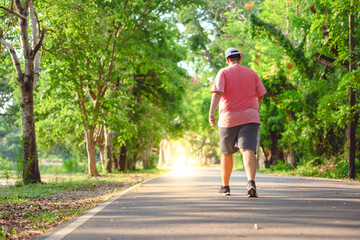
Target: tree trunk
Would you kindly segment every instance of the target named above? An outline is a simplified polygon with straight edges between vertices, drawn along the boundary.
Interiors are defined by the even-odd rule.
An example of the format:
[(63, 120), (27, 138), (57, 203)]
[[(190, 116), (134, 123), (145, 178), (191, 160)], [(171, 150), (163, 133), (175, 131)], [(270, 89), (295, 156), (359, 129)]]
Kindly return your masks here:
[(217, 71), (212, 59), (212, 58), (208, 50), (204, 45), (203, 48), (204, 52), (205, 50), (205, 54), (207, 57), (209, 62), (215, 76), (217, 75)]
[(112, 156), (113, 162), (113, 169), (115, 169), (119, 171), (120, 171), (120, 167), (119, 162), (120, 161), (117, 153), (119, 153), (115, 150), (113, 153), (113, 158)]
[(171, 146), (171, 142), (166, 140), (167, 139), (162, 139), (159, 146), (159, 161), (158, 166), (169, 166), (171, 163), (171, 149), (170, 151)]
[[(347, 135), (349, 150), (348, 174), (350, 179), (355, 179), (356, 175), (356, 166), (355, 162), (356, 146), (356, 122), (355, 111), (353, 107), (356, 103), (356, 92), (350, 86), (349, 90), (349, 94), (350, 100), (349, 99), (350, 111), (350, 121), (348, 127)], [(355, 36), (354, 30), (355, 26), (354, 19), (354, 15), (349, 15), (349, 29), (350, 27), (349, 36), (349, 48), (350, 52), (349, 65), (349, 72), (355, 71), (355, 58), (354, 54), (355, 46), (355, 40), (354, 36)]]
[(270, 137), (271, 141), (270, 152), (268, 155), (268, 157), (265, 162), (265, 168), (269, 168), (270, 166), (276, 164), (277, 159), (278, 160), (282, 160), (284, 156), (283, 152), (278, 148), (278, 139), (280, 139), (280, 138), (279, 134), (275, 131), (270, 131)]
[(153, 146), (153, 141), (150, 139), (149, 138), (148, 149), (147, 154), (148, 162), (150, 165), (150, 167), (153, 167), (154, 165), (151, 158), (152, 154)]
[(121, 147), (120, 157), (119, 164), (119, 168), (120, 166), (119, 170), (121, 171), (125, 171), (126, 169), (126, 156), (127, 148), (125, 145)]
[[(37, 23), (35, 20), (35, 12), (33, 8), (32, 1), (28, 0), (23, 4), (19, 1), (16, 1), (14, 7), (16, 8), (9, 9), (3, 8), (8, 14), (2, 16), (12, 15), (16, 19), (17, 17), (19, 24), (19, 35), (21, 43), (22, 54), (25, 63), (24, 72), (22, 70), (21, 64), (17, 55), (17, 49), (4, 39), (4, 32), (0, 25), (0, 45), (4, 45), (8, 50), (12, 59), (14, 67), (16, 71), (21, 91), (21, 109), (23, 133), (23, 180), (24, 184), (41, 182), (40, 173), (38, 165), (38, 160), (36, 142), (35, 127), (33, 105), (33, 95), (34, 85), (39, 75), (40, 63), (39, 65), (38, 51), (42, 43), (44, 35), (44, 30), (39, 42), (37, 39)], [(29, 9), (30, 11), (30, 18), (32, 23), (33, 49), (29, 41), (28, 26)]]
[(132, 171), (135, 170), (134, 163), (136, 163), (137, 155), (138, 154), (134, 154), (133, 158), (132, 159), (128, 157), (127, 156), (126, 163), (126, 168), (128, 171)]
[(104, 144), (104, 131), (101, 131), (100, 135), (99, 136), (98, 144), (100, 156), (100, 160), (102, 167), (103, 171), (107, 170), (106, 169), (105, 151)]
[(106, 171), (110, 173), (112, 169), (113, 162), (112, 155), (112, 141), (111, 143), (112, 132), (107, 130), (106, 131), (106, 127), (104, 130), (105, 138), (105, 167)]
[(203, 156), (203, 163), (201, 164), (206, 165), (212, 164), (211, 163), (210, 159), (214, 156), (216, 155), (216, 151), (213, 149), (212, 148), (209, 152), (205, 152), (204, 150), (203, 154), (204, 158)]
[(27, 79), (27, 81), (20, 81), (21, 93), (21, 110), (22, 116), (23, 138), (24, 143), (23, 150), (23, 181), (25, 184), (30, 183), (34, 183), (41, 182), (40, 173), (38, 165), (38, 159), (36, 142), (35, 127), (34, 117), (33, 102), (33, 83), (32, 79)]
[(146, 168), (150, 168), (152, 164), (151, 163), (151, 157), (152, 149), (153, 145), (151, 140), (150, 139), (147, 145), (147, 149), (143, 151), (143, 166), (146, 170)]
[(85, 130), (86, 140), (86, 145), (88, 156), (88, 174), (91, 176), (98, 176), (99, 174), (97, 170), (96, 163), (96, 156), (95, 147), (96, 145), (94, 141), (94, 130)]
[(166, 140), (165, 141), (164, 139), (160, 141), (159, 148), (159, 154), (158, 167), (162, 167), (160, 166), (165, 165), (166, 161), (165, 163), (165, 156), (164, 152)]
[(18, 76), (20, 84), (21, 92), (21, 107), (22, 117), (23, 137), (24, 143), (23, 170), (23, 183), (30, 183), (41, 182), (39, 169), (38, 165), (38, 161), (36, 141), (35, 126), (33, 106), (34, 102), (33, 100), (34, 80), (34, 70), (35, 65), (34, 62), (34, 58), (31, 53), (32, 50), (28, 38), (28, 23), (27, 19), (19, 19), (20, 33), (20, 37), (22, 44), (23, 51), (25, 60), (25, 65), (24, 74)]
[(294, 149), (291, 145), (289, 151), (289, 152), (283, 155), (286, 155), (284, 156), (287, 163), (288, 163), (293, 167), (295, 167), (295, 159), (294, 161), (295, 157)]

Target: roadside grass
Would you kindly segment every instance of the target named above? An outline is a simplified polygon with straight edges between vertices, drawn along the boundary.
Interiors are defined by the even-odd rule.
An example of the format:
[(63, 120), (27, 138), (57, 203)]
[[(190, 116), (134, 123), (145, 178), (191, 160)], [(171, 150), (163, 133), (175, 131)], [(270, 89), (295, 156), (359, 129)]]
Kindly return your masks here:
[(82, 173), (46, 173), (42, 174), (43, 183), (27, 185), (8, 186), (0, 189), (0, 239), (29, 239), (50, 229), (78, 215), (79, 215), (114, 196), (119, 192), (140, 182), (146, 179), (164, 174), (172, 169), (154, 169), (152, 170), (140, 170), (130, 173), (115, 173), (103, 175), (95, 177), (89, 177)]
[[(262, 173), (268, 173), (286, 175), (306, 176), (313, 177), (318, 177), (334, 179), (348, 179), (348, 162), (347, 158), (342, 157), (338, 157), (329, 159), (319, 157), (312, 159), (298, 162), (294, 168), (290, 163), (285, 163), (281, 161), (277, 161), (277, 164), (269, 167), (271, 168), (258, 170), (257, 172)], [(360, 180), (359, 158), (356, 161), (357, 171), (355, 180)]]
[(14, 170), (0, 170), (0, 179), (10, 180), (11, 179), (16, 179), (17, 177), (17, 172)]
[(55, 194), (60, 190), (94, 189), (97, 185), (106, 183), (107, 182), (137, 182), (143, 179), (143, 174), (149, 174), (149, 177), (153, 177), (164, 174), (171, 170), (163, 169), (150, 170), (138, 170), (129, 174), (117, 173), (102, 175), (94, 177), (90, 177), (85, 174), (80, 173), (78, 174), (61, 174), (55, 173), (53, 174), (49, 173), (43, 174), (43, 183), (33, 184), (27, 185), (13, 186), (1, 189), (0, 204), (7, 203), (19, 204), (25, 203), (30, 199), (47, 197), (47, 196)]
[(16, 204), (27, 203), (30, 199), (46, 197), (52, 195), (56, 193), (60, 190), (66, 190), (64, 189), (71, 190), (76, 189), (95, 188), (91, 184), (95, 180), (87, 179), (83, 179), (80, 176), (78, 180), (72, 180), (61, 182), (57, 179), (56, 182), (43, 183), (27, 185), (19, 186), (14, 186), (2, 189), (1, 188), (0, 204), (9, 203)]
[[(47, 226), (51, 225), (57, 222), (62, 219), (66, 221), (70, 219), (74, 216), (81, 214), (86, 210), (86, 208), (84, 209), (74, 209), (62, 210), (48, 211), (46, 210), (42, 212), (34, 212), (36, 213), (30, 212), (26, 212), (28, 219), (32, 222), (36, 222), (36, 223), (41, 222), (42, 224), (37, 226), (38, 231), (42, 233), (42, 232), (46, 230)], [(36, 225), (34, 224), (31, 226), (36, 227)]]

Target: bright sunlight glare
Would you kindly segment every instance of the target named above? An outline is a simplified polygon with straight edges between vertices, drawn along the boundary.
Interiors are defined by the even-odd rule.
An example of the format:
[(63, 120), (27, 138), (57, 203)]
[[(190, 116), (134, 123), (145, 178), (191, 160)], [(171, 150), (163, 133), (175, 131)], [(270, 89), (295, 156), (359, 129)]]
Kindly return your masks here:
[(160, 153), (161, 151), (159, 162), (159, 166), (172, 168), (176, 170), (172, 174), (176, 176), (184, 177), (192, 174), (191, 167), (189, 167), (195, 164), (194, 160), (191, 156), (191, 148), (187, 147), (186, 143), (179, 141), (168, 140), (164, 140), (160, 145)]
[(173, 173), (174, 176), (183, 177), (191, 176), (192, 175), (192, 171), (191, 167), (187, 166), (183, 166), (176, 168), (176, 169)]

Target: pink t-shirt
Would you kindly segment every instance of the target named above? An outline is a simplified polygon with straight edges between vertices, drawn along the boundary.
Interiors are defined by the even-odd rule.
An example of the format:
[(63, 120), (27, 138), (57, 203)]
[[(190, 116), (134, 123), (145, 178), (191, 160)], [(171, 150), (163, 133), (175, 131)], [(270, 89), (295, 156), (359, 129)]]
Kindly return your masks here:
[(222, 69), (218, 72), (210, 93), (218, 92), (222, 92), (223, 94), (220, 100), (219, 107), (219, 114), (218, 127), (231, 127), (251, 123), (260, 123), (258, 97), (262, 96), (267, 92), (262, 82), (256, 73), (251, 69), (238, 64), (235, 64)]

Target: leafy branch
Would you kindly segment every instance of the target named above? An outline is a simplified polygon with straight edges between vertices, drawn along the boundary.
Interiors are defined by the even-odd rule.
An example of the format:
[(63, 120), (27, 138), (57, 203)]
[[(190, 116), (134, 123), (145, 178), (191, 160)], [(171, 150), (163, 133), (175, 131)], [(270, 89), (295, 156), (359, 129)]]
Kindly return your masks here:
[(14, 15), (19, 18), (25, 19), (27, 18), (23, 15), (15, 11), (14, 11), (11, 9), (1, 6), (0, 5), (0, 9), (2, 9), (9, 13)]
[(302, 49), (305, 41), (306, 37), (304, 37), (303, 42), (298, 45), (300, 46), (295, 47), (288, 38), (274, 24), (268, 23), (262, 20), (255, 15), (251, 13), (250, 19), (253, 28), (254, 34), (256, 31), (261, 31), (265, 32), (268, 38), (275, 44), (279, 45), (283, 47), (286, 53), (295, 63), (302, 72), (310, 79), (312, 78), (313, 74), (313, 70), (308, 67), (309, 63), (305, 56), (305, 55)]

